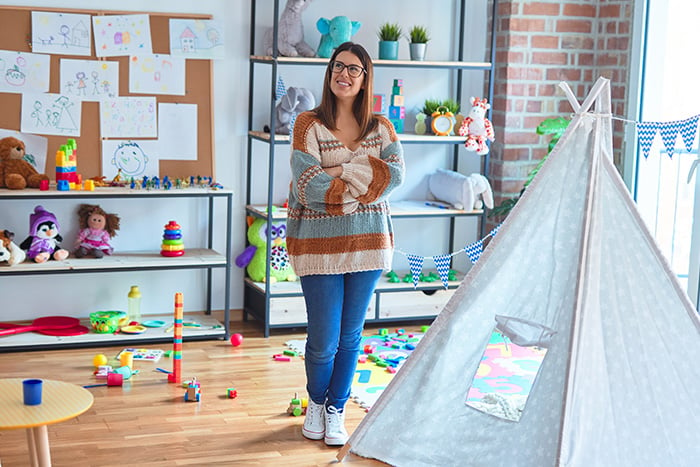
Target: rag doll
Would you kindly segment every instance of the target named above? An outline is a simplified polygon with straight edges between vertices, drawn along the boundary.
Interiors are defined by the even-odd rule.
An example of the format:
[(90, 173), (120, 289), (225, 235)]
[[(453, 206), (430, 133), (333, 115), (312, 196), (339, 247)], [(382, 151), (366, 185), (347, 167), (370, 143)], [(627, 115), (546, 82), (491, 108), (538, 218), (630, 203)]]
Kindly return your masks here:
[(115, 236), (120, 224), (120, 218), (115, 214), (108, 214), (98, 205), (81, 204), (78, 211), (80, 231), (76, 240), (75, 249), (75, 256), (80, 258), (91, 255), (97, 258), (101, 258), (105, 255), (111, 255), (114, 251), (109, 241)]
[(61, 248), (59, 243), (63, 240), (59, 232), (59, 224), (54, 214), (45, 210), (42, 206), (38, 205), (30, 216), (30, 223), (29, 236), (20, 244), (20, 248), (26, 251), (28, 258), (38, 263), (43, 263), (51, 259), (62, 261), (67, 258), (69, 254), (67, 250)]

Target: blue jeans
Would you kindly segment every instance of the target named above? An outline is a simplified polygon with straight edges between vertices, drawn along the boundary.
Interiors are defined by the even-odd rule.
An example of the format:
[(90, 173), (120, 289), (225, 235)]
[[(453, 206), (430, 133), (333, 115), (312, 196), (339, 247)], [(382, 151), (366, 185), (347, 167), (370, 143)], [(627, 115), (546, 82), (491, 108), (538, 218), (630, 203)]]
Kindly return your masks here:
[(382, 270), (369, 271), (332, 275), (313, 275), (300, 277), (306, 305), (308, 322), (307, 331), (308, 335), (305, 352), (305, 364), (309, 397), (317, 404), (326, 404), (342, 410), (349, 397), (351, 386), (358, 359), (363, 327), (367, 310)]

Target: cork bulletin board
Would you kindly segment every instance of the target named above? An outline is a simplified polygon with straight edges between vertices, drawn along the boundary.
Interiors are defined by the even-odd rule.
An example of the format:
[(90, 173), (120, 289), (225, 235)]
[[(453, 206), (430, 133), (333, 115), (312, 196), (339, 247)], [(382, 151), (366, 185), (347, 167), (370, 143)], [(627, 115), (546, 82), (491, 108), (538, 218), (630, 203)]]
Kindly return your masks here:
[[(185, 95), (154, 95), (157, 103), (184, 103), (197, 105), (197, 160), (167, 160), (167, 155), (160, 155), (159, 176), (188, 177), (192, 175), (215, 176), (215, 165), (213, 139), (212, 61), (208, 59), (187, 59), (186, 63), (185, 82)], [(87, 14), (92, 16), (109, 15), (149, 14), (153, 54), (169, 54), (169, 22), (170, 18), (189, 19), (212, 19), (211, 15), (98, 10), (18, 7), (0, 6), (0, 14), (3, 20), (3, 30), (0, 36), (0, 50), (32, 52), (31, 41), (32, 11)], [(85, 100), (82, 104), (80, 137), (69, 136), (77, 140), (78, 151), (77, 170), (84, 179), (102, 175), (102, 168), (99, 103)], [(65, 58), (85, 60), (113, 60), (119, 62), (119, 95), (144, 97), (149, 94), (129, 94), (129, 56), (97, 58), (92, 40), (92, 54), (88, 56), (50, 54), (50, 93), (60, 93), (60, 60)], [(22, 94), (0, 92), (0, 128), (20, 131)], [(48, 151), (45, 172), (53, 180), (55, 173), (55, 153), (68, 137), (51, 135), (40, 135), (48, 138)], [(140, 138), (128, 138), (138, 142)]]

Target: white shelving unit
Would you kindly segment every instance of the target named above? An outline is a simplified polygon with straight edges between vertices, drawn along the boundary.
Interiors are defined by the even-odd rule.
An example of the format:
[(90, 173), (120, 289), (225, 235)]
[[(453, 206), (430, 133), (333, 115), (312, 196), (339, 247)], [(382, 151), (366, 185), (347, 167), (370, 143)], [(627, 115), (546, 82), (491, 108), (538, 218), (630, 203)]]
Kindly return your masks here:
[[(231, 260), (232, 236), (231, 228), (232, 206), (232, 191), (207, 188), (193, 188), (162, 190), (139, 190), (117, 187), (104, 187), (89, 191), (42, 191), (31, 189), (16, 191), (0, 190), (0, 200), (3, 206), (9, 206), (10, 200), (75, 200), (79, 202), (98, 202), (102, 199), (113, 198), (122, 199), (167, 200), (176, 202), (185, 198), (202, 199), (208, 206), (207, 244), (199, 248), (186, 248), (184, 255), (179, 257), (162, 257), (158, 251), (139, 251), (119, 252), (99, 259), (70, 257), (64, 261), (50, 261), (40, 264), (28, 261), (12, 266), (0, 266), (0, 281), (3, 277), (69, 274), (112, 273), (132, 271), (158, 271), (182, 269), (186, 270), (205, 269), (207, 273), (206, 285), (207, 293), (207, 309), (200, 315), (188, 314), (187, 319), (197, 321), (201, 326), (184, 334), (185, 339), (224, 339), (229, 337)], [(162, 329), (154, 328), (140, 334), (131, 335), (123, 334), (108, 335), (94, 333), (78, 336), (60, 337), (44, 336), (33, 332), (0, 337), (0, 351), (31, 348), (78, 347), (106, 345), (172, 341), (172, 334), (168, 335)], [(217, 323), (211, 315), (212, 275), (213, 269), (223, 269), (225, 274), (224, 323)], [(226, 229), (225, 252), (221, 253), (213, 249), (213, 235), (215, 227)], [(218, 198), (225, 203), (225, 224), (221, 225), (224, 219), (215, 225), (215, 202)], [(10, 294), (10, 299), (5, 301), (5, 306), (12, 307), (12, 301), (21, 299)], [(80, 317), (83, 325), (89, 326), (89, 317)], [(172, 315), (163, 319), (172, 323)], [(148, 319), (154, 319), (154, 315), (149, 315)]]
[[(260, 108), (255, 101), (255, 86), (262, 83), (270, 89), (270, 96), (274, 96), (279, 68), (287, 66), (307, 66), (319, 75), (319, 83), (329, 59), (294, 57), (272, 56), (256, 55), (255, 29), (257, 24), (255, 0), (251, 0), (251, 34), (249, 68), (249, 122), (247, 164), (246, 209), (249, 216), (282, 221), (286, 216), (286, 210), (273, 204), (274, 173), (276, 145), (290, 145), (290, 137), (286, 135), (272, 135), (253, 127), (253, 109)], [(415, 290), (412, 282), (391, 283), (385, 278), (381, 279), (375, 293), (375, 298), (367, 312), (367, 322), (431, 320), (438, 314), (464, 276), (459, 273), (457, 280), (450, 282), (446, 291), (441, 282), (420, 282)], [(265, 282), (255, 282), (247, 278), (244, 285), (244, 316), (252, 316), (261, 322), (267, 337), (273, 328), (301, 327), (306, 325), (304, 302), (299, 282), (269, 283), (269, 266)], [(488, 98), (491, 102), (493, 94), (493, 70), (494, 44), (491, 36), (491, 62), (474, 62), (459, 60), (432, 61), (390, 60), (373, 60), (375, 70), (383, 68), (400, 68), (453, 74), (457, 101), (461, 100), (462, 74), (471, 71), (488, 73)], [(454, 243), (455, 219), (462, 217), (476, 217), (483, 220), (484, 211), (465, 211), (427, 206), (424, 200), (391, 201), (392, 217), (396, 224), (406, 219), (417, 223), (439, 218), (449, 219), (449, 244), (451, 249)], [(452, 145), (453, 151), (451, 170), (459, 170), (458, 151), (465, 139), (458, 136), (417, 135), (407, 132), (398, 135), (403, 145)], [(251, 201), (253, 188), (252, 165), (263, 163), (255, 153), (260, 145), (267, 146), (267, 165), (266, 204), (256, 204)], [(461, 59), (464, 55), (466, 0), (454, 0), (454, 12), (459, 31), (457, 56)], [(278, 19), (280, 9), (279, 0), (275, 0), (273, 8), (273, 36), (277, 37)], [(269, 68), (270, 81), (255, 78), (256, 66)], [(275, 128), (275, 100), (262, 104), (269, 107), (270, 128)], [(482, 160), (481, 172), (486, 173), (488, 169), (488, 156)], [(492, 12), (494, 19), (497, 5), (495, 0)], [(402, 278), (408, 271), (396, 271)], [(268, 238), (267, 251), (269, 256), (271, 244)], [(261, 180), (257, 178), (257, 188), (261, 189)], [(282, 163), (289, 163), (285, 157)]]

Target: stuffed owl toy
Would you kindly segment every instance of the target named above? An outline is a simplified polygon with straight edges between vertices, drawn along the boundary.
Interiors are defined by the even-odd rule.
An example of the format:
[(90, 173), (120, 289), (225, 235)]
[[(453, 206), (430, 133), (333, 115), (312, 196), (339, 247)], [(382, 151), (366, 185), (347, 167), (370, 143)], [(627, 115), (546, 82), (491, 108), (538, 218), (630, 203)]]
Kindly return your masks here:
[(235, 260), (237, 267), (245, 267), (250, 278), (257, 282), (265, 282), (266, 266), (268, 262), (266, 255), (266, 247), (268, 234), (271, 239), (271, 255), (269, 259), (270, 269), (270, 284), (279, 281), (296, 281), (297, 277), (294, 273), (289, 260), (286, 243), (286, 222), (282, 221), (273, 222), (269, 229), (267, 219), (256, 219), (251, 222), (250, 217), (247, 237), (250, 244)]
[(59, 243), (63, 240), (59, 232), (59, 224), (54, 214), (45, 210), (41, 205), (35, 207), (34, 212), (30, 216), (30, 223), (29, 236), (20, 244), (20, 248), (26, 251), (26, 256), (37, 263), (43, 263), (51, 259), (62, 261), (67, 258), (69, 254), (67, 250), (61, 248)]

